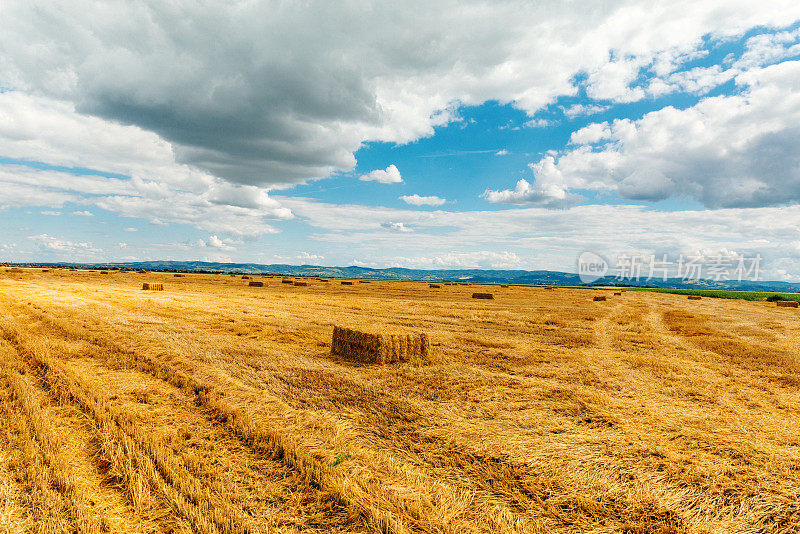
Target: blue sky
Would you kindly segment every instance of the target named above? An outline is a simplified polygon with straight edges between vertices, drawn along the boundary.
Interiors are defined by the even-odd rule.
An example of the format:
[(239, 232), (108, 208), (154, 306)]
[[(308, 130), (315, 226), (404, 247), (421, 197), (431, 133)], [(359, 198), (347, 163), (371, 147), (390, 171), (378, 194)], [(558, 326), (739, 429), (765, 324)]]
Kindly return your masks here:
[[(155, 3), (118, 3), (116, 17), (89, 2), (75, 10), (57, 2), (37, 10), (13, 0), (0, 7), (0, 131), (0, 258), (9, 261), (126, 261), (160, 259), (435, 268), (502, 268), (575, 270), (576, 256), (589, 249), (611, 259), (626, 254), (740, 258), (761, 254), (765, 278), (800, 281), (800, 8), (793, 3), (697, 2), (657, 7), (636, 1), (575, 7), (544, 3), (473, 3), (455, 13), (449, 5), (357, 8), (312, 3), (276, 14), (270, 2), (186, 4), (177, 12)], [(199, 22), (176, 30), (176, 19)]]

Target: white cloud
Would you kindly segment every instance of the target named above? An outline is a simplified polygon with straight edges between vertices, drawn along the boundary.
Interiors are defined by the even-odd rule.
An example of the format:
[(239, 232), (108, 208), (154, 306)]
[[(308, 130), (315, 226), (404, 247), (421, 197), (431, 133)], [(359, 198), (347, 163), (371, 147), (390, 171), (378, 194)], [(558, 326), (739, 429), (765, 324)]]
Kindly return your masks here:
[(695, 199), (710, 208), (782, 205), (800, 202), (800, 61), (787, 61), (769, 67), (752, 69), (736, 76), (736, 83), (744, 90), (739, 94), (701, 99), (696, 105), (682, 110), (670, 107), (648, 113), (639, 120), (624, 119), (590, 125), (572, 134), (571, 143), (578, 146), (555, 157), (547, 156), (537, 163), (541, 172), (533, 186), (520, 187), (497, 200), (506, 201), (537, 195), (556, 184), (566, 191), (575, 188), (606, 190), (617, 189), (623, 197), (644, 200), (660, 200), (672, 194)]
[(51, 216), (60, 216), (61, 214), (61, 212), (49, 210), (46, 210), (41, 212), (42, 215)]
[(286, 256), (276, 255), (266, 261), (296, 265), (319, 265), (324, 259), (323, 255), (311, 253), (306, 251), (301, 251), (300, 253), (294, 256)]
[(65, 239), (56, 237), (46, 234), (28, 236), (28, 239), (34, 243), (40, 250), (55, 252), (64, 255), (74, 255), (77, 257), (84, 257), (88, 255), (92, 255), (101, 251), (88, 242), (75, 242)]
[(314, 254), (304, 251), (295, 258), (296, 260), (301, 261), (307, 264), (312, 264), (321, 262), (325, 257), (322, 255)]
[(87, 210), (83, 210), (85, 211), (76, 211), (71, 213), (72, 216), (89, 217), (94, 217), (94, 214)]
[(482, 196), (492, 203), (521, 204), (548, 204), (554, 201), (564, 200), (566, 197), (566, 192), (561, 188), (555, 185), (550, 185), (542, 187), (534, 187), (526, 179), (520, 179), (513, 190), (486, 190)]
[(493, 251), (478, 251), (474, 252), (456, 252), (430, 256), (400, 257), (393, 258), (391, 266), (424, 269), (518, 269), (526, 266), (526, 260), (515, 253), (506, 251), (497, 252)]
[(509, 151), (505, 149), (501, 149), (494, 154), (497, 156), (501, 156), (508, 155), (509, 153)]
[(358, 180), (367, 181), (375, 181), (388, 184), (391, 183), (400, 183), (403, 181), (399, 171), (396, 166), (392, 164), (384, 170), (379, 169), (371, 171), (367, 174), (360, 176)]
[(576, 104), (563, 109), (564, 115), (570, 119), (582, 116), (588, 116), (606, 111), (611, 107), (606, 105), (588, 104)]
[[(702, 210), (658, 211), (635, 205), (580, 205), (568, 210), (555, 210), (536, 207), (524, 207), (490, 211), (426, 211), (325, 203), (294, 197), (283, 197), (279, 199), (317, 230), (312, 239), (334, 245), (328, 259), (331, 264), (350, 262), (354, 256), (373, 266), (395, 265), (399, 260), (397, 251), (402, 250), (408, 268), (430, 266), (423, 258), (445, 257), (448, 253), (509, 252), (520, 258), (517, 268), (573, 270), (578, 252), (592, 250), (608, 258), (631, 251), (646, 254), (690, 255), (700, 251), (732, 251), (745, 255), (762, 254), (766, 279), (777, 279), (776, 269), (800, 273), (800, 241), (797, 237), (797, 228), (800, 224), (800, 207)], [(401, 224), (415, 232), (387, 231), (381, 227), (387, 221)], [(337, 253), (338, 248), (346, 248), (345, 253)]]
[(266, 188), (229, 183), (190, 166), (177, 163), (172, 147), (158, 136), (135, 127), (123, 126), (77, 113), (73, 106), (12, 91), (0, 94), (0, 153), (7, 157), (42, 162), (59, 166), (94, 169), (105, 173), (127, 175), (130, 179), (72, 172), (34, 168), (23, 165), (0, 165), (1, 208), (34, 204), (60, 208), (66, 201), (97, 205), (123, 215), (143, 218), (155, 224), (178, 222), (210, 231), (254, 235), (276, 231), (266, 221), (290, 219), (292, 214), (269, 197)]
[(394, 231), (406, 233), (414, 231), (411, 228), (407, 227), (404, 222), (383, 222), (380, 227)]
[[(768, 7), (745, 0), (730, 0), (722, 9), (714, 2), (672, 2), (655, 5), (642, 1), (572, 3), (546, 2), (427, 2), (377, 5), (366, 11), (359, 4), (334, 4), (318, 1), (276, 10), (272, 2), (230, 2), (218, 0), (175, 7), (168, 4), (114, 1), (110, 4), (79, 0), (66, 4), (6, 0), (0, 7), (0, 76), (5, 86), (24, 92), (41, 103), (78, 112), (80, 120), (120, 134), (110, 138), (70, 139), (71, 128), (28, 120), (24, 112), (0, 119), (16, 133), (29, 133), (14, 147), (50, 158), (76, 161), (90, 159), (98, 146), (111, 167), (115, 158), (146, 160), (169, 150), (177, 164), (187, 164), (237, 184), (273, 186), (323, 177), (355, 167), (354, 152), (368, 142), (406, 143), (432, 134), (434, 127), (458, 119), (457, 106), (479, 104), (488, 100), (511, 103), (531, 116), (560, 97), (577, 95), (576, 74), (587, 73), (586, 92), (596, 98), (626, 100), (641, 98), (645, 90), (631, 86), (642, 68), (653, 64), (666, 75), (672, 65), (697, 52), (704, 39), (737, 36), (754, 27), (786, 27), (800, 17), (800, 6), (792, 0), (773, 0)], [(146, 140), (118, 144), (120, 138)], [(387, 28), (392, 28), (393, 39), (386, 39)]]
[(210, 235), (208, 239), (207, 246), (227, 251), (237, 250), (232, 246), (233, 240), (229, 239), (222, 239), (215, 235)]
[(552, 125), (554, 123), (543, 118), (535, 118), (525, 122), (522, 127), (529, 128), (544, 128)]
[(418, 206), (440, 206), (446, 203), (446, 199), (436, 196), (421, 196), (417, 194), (405, 195), (398, 197), (401, 200), (408, 204)]
[(125, 230), (123, 231), (128, 232), (138, 232), (138, 229), (133, 227), (127, 227), (123, 229)]

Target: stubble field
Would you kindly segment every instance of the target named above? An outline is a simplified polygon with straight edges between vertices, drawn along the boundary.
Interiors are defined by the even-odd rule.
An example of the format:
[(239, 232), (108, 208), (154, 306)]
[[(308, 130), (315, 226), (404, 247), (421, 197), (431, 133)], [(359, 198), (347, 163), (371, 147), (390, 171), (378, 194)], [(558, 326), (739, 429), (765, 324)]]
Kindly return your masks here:
[[(0, 532), (178, 532), (219, 533), (304, 532), (481, 533), (540, 532), (713, 533), (800, 532), (800, 311), (768, 303), (721, 299), (688, 300), (682, 295), (520, 287), (458, 286), (429, 287), (427, 283), (375, 282), (345, 286), (334, 280), (297, 287), (264, 277), (264, 287), (250, 287), (239, 277), (25, 269), (18, 273), (0, 269)], [(430, 335), (434, 360), (427, 364), (364, 365), (329, 355), (333, 325), (422, 331)], [(495, 300), (471, 300), (473, 291), (493, 292)], [(164, 291), (141, 291), (142, 283), (164, 283)], [(610, 296), (607, 302), (593, 302), (595, 293)]]

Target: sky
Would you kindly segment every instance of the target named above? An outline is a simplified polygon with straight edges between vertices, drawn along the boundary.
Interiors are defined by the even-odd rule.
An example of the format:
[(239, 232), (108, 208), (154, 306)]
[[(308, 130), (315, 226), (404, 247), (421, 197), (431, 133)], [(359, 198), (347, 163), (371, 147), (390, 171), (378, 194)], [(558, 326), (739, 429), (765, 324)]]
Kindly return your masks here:
[(577, 257), (588, 250), (610, 260), (629, 255), (739, 259), (759, 256), (764, 280), (800, 281), (800, 8), (797, 1), (577, 2), (378, 2), (154, 1), (3, 1), (0, 5), (0, 261), (19, 262), (181, 260), (425, 268), (545, 269), (575, 272)]

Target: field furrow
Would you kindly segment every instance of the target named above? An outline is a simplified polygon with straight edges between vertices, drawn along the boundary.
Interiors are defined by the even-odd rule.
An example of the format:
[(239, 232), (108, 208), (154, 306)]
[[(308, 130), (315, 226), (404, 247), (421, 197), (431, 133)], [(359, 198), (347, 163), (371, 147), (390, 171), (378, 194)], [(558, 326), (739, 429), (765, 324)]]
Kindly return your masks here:
[[(791, 376), (796, 375), (790, 344), (800, 330), (789, 313), (754, 302), (696, 302), (680, 296), (632, 292), (593, 303), (593, 292), (578, 289), (494, 288), (496, 301), (471, 302), (469, 287), (451, 286), (435, 291), (410, 283), (372, 283), (370, 287), (318, 285), (296, 289), (267, 278), (264, 288), (247, 288), (239, 280), (210, 276), (186, 276), (154, 295), (122, 280), (146, 275), (117, 275), (76, 280), (65, 275), (52, 284), (26, 279), (0, 288), (5, 314), (22, 334), (14, 347), (29, 360), (35, 360), (36, 340), (47, 340), (54, 363), (44, 367), (96, 397), (82, 402), (71, 396), (87, 418), (100, 421), (92, 402), (118, 427), (120, 444), (130, 438), (131, 453), (150, 458), (153, 468), (139, 471), (173, 489), (159, 494), (191, 529), (226, 532), (383, 530), (393, 532), (797, 532), (800, 398)], [(364, 365), (330, 356), (331, 327), (367, 323), (427, 331), (437, 354), (429, 365)]]

